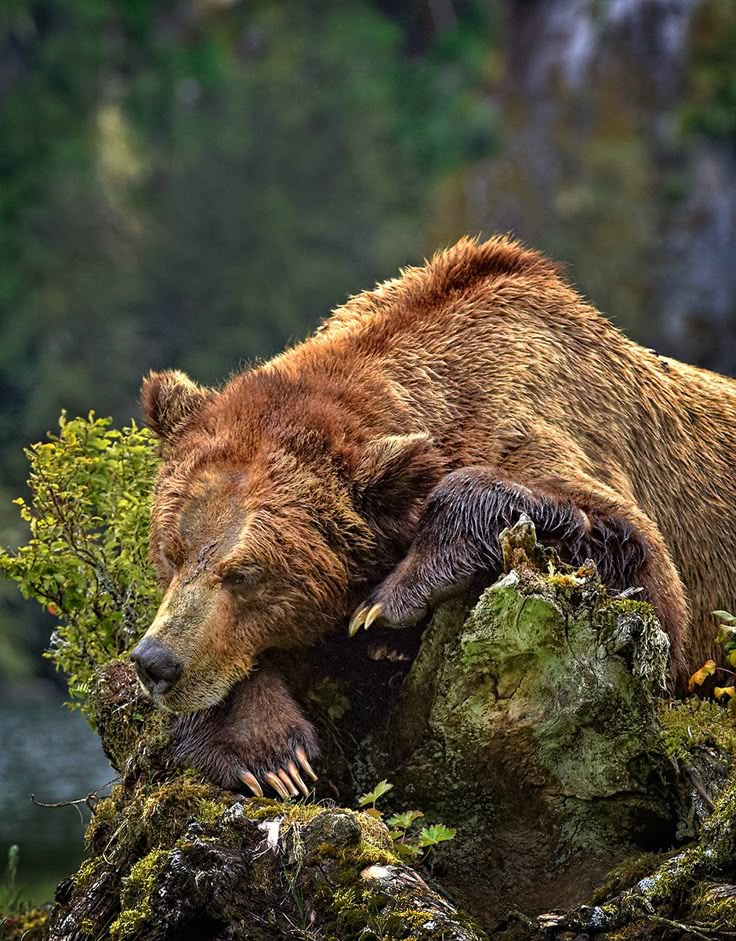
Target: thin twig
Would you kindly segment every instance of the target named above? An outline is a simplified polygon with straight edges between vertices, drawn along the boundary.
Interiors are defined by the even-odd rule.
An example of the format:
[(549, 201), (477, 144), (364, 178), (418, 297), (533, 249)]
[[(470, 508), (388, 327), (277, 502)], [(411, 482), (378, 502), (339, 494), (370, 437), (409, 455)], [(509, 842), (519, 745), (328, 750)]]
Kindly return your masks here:
[(31, 794), (31, 801), (36, 806), (50, 809), (69, 806), (74, 806), (79, 810), (78, 805), (84, 804), (93, 812), (100, 799), (99, 792), (108, 787), (120, 781), (120, 776), (116, 777), (88, 793), (85, 797), (54, 802), (43, 802), (36, 799), (34, 794)]
[(647, 916), (649, 920), (667, 927), (674, 928), (684, 932), (689, 936), (700, 939), (700, 941), (718, 941), (713, 936), (704, 934), (696, 929), (694, 925), (682, 923), (669, 919), (659, 915), (651, 914)]

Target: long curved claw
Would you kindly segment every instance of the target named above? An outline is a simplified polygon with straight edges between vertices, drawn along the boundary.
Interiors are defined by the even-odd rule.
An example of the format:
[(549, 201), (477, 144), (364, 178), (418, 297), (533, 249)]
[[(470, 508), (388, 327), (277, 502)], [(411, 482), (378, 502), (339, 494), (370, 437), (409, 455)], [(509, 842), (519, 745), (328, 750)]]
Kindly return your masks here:
[(313, 781), (317, 781), (317, 776), (310, 764), (307, 758), (304, 748), (300, 746), (296, 750), (296, 755), (300, 765)]
[(280, 796), (282, 800), (288, 800), (289, 796), (290, 796), (280, 778), (274, 773), (269, 771), (265, 775), (266, 780), (276, 793)]
[(350, 621), (348, 631), (350, 637), (354, 637), (360, 629), (364, 622), (369, 610), (366, 606), (361, 606), (354, 614)]
[(382, 616), (383, 612), (383, 606), (380, 604), (375, 604), (368, 611), (365, 617), (364, 626), (365, 630), (369, 629), (372, 623)]
[(241, 781), (248, 786), (255, 796), (263, 797), (263, 791), (256, 777), (250, 771), (242, 771), (239, 775)]
[(287, 768), (288, 772), (291, 779), (297, 786), (301, 792), (305, 797), (309, 795), (309, 789), (301, 777), (294, 761), (289, 761)]
[(278, 776), (284, 784), (284, 786), (291, 796), (298, 796), (299, 792), (295, 784), (291, 779), (286, 771), (282, 767), (278, 772)]

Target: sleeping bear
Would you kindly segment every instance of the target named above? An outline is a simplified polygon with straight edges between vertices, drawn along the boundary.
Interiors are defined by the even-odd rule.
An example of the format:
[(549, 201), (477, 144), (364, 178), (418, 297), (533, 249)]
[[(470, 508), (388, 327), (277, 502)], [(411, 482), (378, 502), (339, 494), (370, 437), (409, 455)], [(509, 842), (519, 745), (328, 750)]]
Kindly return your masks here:
[(166, 593), (153, 623), (132, 654), (141, 683), (159, 705), (174, 713), (177, 756), (225, 787), (273, 788), (280, 796), (305, 792), (318, 746), (314, 730), (266, 652), (315, 644), (332, 630), (415, 624), (435, 605), (481, 575), (490, 582), (500, 571), (498, 533), (525, 512), (535, 524), (539, 538), (573, 565), (592, 557), (609, 587), (641, 586), (670, 638), (670, 684), (676, 692), (713, 651), (712, 609), (736, 607), (736, 381), (662, 357), (628, 340), (566, 283), (555, 264), (511, 239), (500, 237), (481, 243), (467, 238), (399, 277), (350, 299), (306, 341), (235, 377), (219, 390), (201, 387), (179, 371), (152, 373), (143, 381), (142, 402), (146, 421), (159, 440), (163, 462), (154, 491), (150, 555)]

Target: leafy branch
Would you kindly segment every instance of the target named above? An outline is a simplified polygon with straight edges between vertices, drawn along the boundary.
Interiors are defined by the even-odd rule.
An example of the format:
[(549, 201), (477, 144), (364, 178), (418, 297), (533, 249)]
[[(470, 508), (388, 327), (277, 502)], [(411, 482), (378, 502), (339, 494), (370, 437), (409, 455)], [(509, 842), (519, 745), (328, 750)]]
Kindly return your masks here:
[(125, 653), (153, 616), (160, 593), (146, 560), (152, 484), (158, 461), (152, 435), (132, 422), (127, 428), (114, 429), (110, 418), (69, 418), (62, 412), (57, 433), (25, 450), (30, 464), (30, 502), (21, 497), (14, 501), (29, 531), (27, 542), (14, 550), (0, 549), (0, 572), (15, 582), (24, 596), (38, 601), (58, 621), (47, 654), (67, 676), (74, 705), (83, 706), (94, 668)]

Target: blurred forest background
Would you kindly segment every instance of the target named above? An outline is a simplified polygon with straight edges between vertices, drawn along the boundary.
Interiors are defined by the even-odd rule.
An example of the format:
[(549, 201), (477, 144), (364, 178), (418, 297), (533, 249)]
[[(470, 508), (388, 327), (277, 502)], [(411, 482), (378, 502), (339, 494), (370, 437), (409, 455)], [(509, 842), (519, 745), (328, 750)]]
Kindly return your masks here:
[[(22, 447), (55, 427), (58, 412), (112, 414), (120, 424), (137, 414), (140, 377), (150, 368), (179, 367), (208, 383), (307, 334), (340, 301), (461, 236), (509, 230), (567, 264), (571, 280), (627, 333), (662, 352), (727, 373), (736, 373), (736, 2), (723, 0), (216, 0), (4, 0), (0, 8), (0, 541), (10, 545), (21, 537), (12, 498), (22, 491), (26, 470)], [(52, 680), (39, 654), (53, 624), (19, 602), (11, 585), (0, 585), (0, 686), (6, 691), (1, 734), (16, 750), (0, 777), (14, 775), (27, 801), (18, 750), (29, 738), (45, 762), (55, 741), (68, 757), (87, 748), (50, 731), (49, 715), (39, 704)], [(81, 794), (103, 782), (90, 771), (68, 783)], [(58, 769), (47, 769), (51, 797)]]

